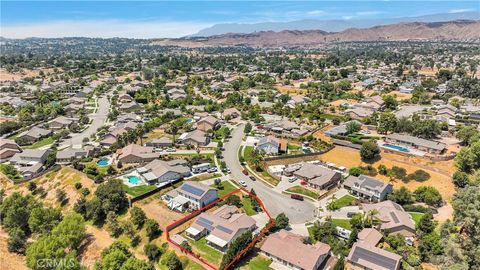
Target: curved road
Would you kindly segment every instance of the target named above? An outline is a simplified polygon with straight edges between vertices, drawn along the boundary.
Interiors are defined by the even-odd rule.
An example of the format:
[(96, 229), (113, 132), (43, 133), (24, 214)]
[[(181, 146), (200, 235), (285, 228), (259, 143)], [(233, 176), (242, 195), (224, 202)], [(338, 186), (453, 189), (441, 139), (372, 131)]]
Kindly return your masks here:
[(224, 159), (226, 164), (231, 170), (230, 176), (237, 182), (241, 179), (247, 183), (247, 190), (254, 189), (256, 194), (262, 201), (266, 208), (273, 217), (283, 212), (288, 216), (291, 224), (297, 224), (304, 223), (313, 219), (313, 214), (315, 207), (313, 203), (309, 201), (300, 201), (292, 199), (287, 195), (280, 193), (269, 187), (260, 180), (253, 181), (242, 173), (243, 168), (240, 163), (237, 157), (238, 150), (242, 142), (244, 126), (243, 124), (236, 127), (232, 132), (232, 137), (225, 145)]

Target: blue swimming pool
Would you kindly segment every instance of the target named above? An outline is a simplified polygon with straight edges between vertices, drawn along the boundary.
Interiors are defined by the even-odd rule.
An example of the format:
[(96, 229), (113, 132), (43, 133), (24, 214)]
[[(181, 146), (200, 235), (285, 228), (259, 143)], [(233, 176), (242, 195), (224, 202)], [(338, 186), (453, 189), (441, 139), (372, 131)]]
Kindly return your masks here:
[(402, 152), (409, 152), (409, 149), (408, 148), (396, 145), (388, 144), (384, 144), (381, 146), (388, 148), (396, 150)]
[(109, 165), (109, 161), (105, 159), (101, 159), (97, 161), (97, 165), (102, 166), (107, 166)]
[(138, 185), (140, 180), (139, 179), (137, 176), (127, 176), (128, 181), (129, 183), (134, 185)]

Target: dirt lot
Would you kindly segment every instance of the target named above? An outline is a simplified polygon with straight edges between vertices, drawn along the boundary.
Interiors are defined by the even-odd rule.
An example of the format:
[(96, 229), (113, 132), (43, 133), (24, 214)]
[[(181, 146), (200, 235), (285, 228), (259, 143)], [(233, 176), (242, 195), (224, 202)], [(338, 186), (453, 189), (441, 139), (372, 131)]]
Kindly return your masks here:
[(180, 219), (185, 216), (185, 214), (172, 211), (167, 207), (163, 201), (161, 201), (160, 197), (161, 196), (157, 195), (134, 204), (144, 210), (148, 218), (156, 220), (159, 224), (161, 229), (165, 230), (166, 226)]
[(410, 100), (412, 96), (412, 94), (404, 93), (399, 92), (401, 91), (393, 91), (388, 94), (388, 95), (392, 95), (395, 96), (397, 101)]
[(335, 107), (339, 107), (342, 103), (357, 104), (358, 102), (357, 100), (351, 99), (341, 99), (333, 101), (327, 104), (330, 104), (328, 105)]
[(282, 86), (278, 85), (276, 87), (280, 93), (284, 94), (295, 95), (305, 95), (307, 94), (307, 90), (301, 89), (291, 86)]
[[(396, 188), (404, 186), (413, 191), (420, 186), (433, 186), (438, 189), (444, 199), (449, 200), (451, 199), (455, 191), (454, 186), (451, 180), (451, 176), (455, 170), (454, 160), (433, 162), (416, 157), (406, 157), (382, 152), (382, 159), (372, 164), (376, 169), (381, 163), (390, 168), (393, 166), (404, 167), (407, 171), (407, 173), (411, 173), (419, 169), (425, 170), (431, 175), (430, 179), (424, 182), (411, 181), (407, 183), (397, 180), (391, 182)], [(320, 156), (321, 161), (332, 162), (338, 165), (347, 167), (348, 168), (358, 166), (366, 166), (368, 164), (361, 161), (359, 152), (353, 149), (342, 147), (335, 147), (334, 149)], [(390, 179), (386, 176), (378, 175), (375, 177), (389, 183)]]
[(26, 265), (25, 257), (19, 255), (15, 253), (12, 253), (8, 252), (7, 247), (7, 242), (8, 236), (0, 227), (0, 269), (4, 269), (7, 270), (11, 269), (20, 270), (29, 269)]
[[(16, 73), (8, 72), (8, 71), (4, 69), (0, 69), (0, 81), (13, 81), (22, 79), (26, 77), (35, 77), (39, 75), (40, 70), (32, 70), (24, 69), (20, 72), (14, 72)], [(43, 69), (44, 73), (47, 74), (53, 72), (53, 69)]]

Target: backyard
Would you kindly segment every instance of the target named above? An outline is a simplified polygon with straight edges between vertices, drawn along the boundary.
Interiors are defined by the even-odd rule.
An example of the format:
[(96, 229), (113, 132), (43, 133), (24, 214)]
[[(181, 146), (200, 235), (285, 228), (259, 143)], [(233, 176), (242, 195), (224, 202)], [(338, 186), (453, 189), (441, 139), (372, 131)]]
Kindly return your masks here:
[(44, 146), (53, 144), (55, 140), (54, 139), (53, 137), (47, 137), (32, 144), (24, 148), (29, 149), (36, 149), (40, 148)]
[(416, 226), (419, 223), (421, 218), (423, 217), (424, 213), (416, 212), (409, 212), (409, 213), (413, 220)]
[(219, 198), (224, 196), (229, 193), (237, 189), (235, 186), (228, 181), (222, 181), (218, 186), (214, 184), (210, 186), (218, 189), (218, 196)]
[(196, 241), (190, 238), (184, 234), (183, 236), (189, 243), (192, 247), (193, 251), (193, 253), (200, 255), (201, 258), (216, 265), (219, 265), (222, 259), (223, 255), (221, 252), (213, 248), (208, 245), (206, 240), (205, 237), (202, 238)]
[(336, 226), (337, 226), (350, 230), (352, 228), (349, 219), (332, 219), (331, 222)]
[(152, 190), (156, 188), (156, 186), (152, 185), (143, 185), (131, 187), (127, 185), (123, 184), (123, 189), (125, 192), (133, 197), (136, 197)]

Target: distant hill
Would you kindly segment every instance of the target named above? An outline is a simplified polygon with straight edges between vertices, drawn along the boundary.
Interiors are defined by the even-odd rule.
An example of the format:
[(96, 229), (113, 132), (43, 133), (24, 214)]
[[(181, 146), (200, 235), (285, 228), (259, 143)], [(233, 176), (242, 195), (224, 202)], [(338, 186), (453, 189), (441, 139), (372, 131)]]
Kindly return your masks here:
[(201, 30), (197, 33), (190, 37), (206, 37), (231, 33), (250, 33), (266, 31), (271, 31), (278, 32), (286, 30), (321, 30), (329, 32), (339, 32), (351, 28), (365, 28), (382, 25), (413, 22), (438, 22), (445, 21), (468, 20), (480, 20), (480, 12), (461, 12), (459, 13), (449, 13), (435, 14), (416, 17), (389, 18), (383, 19), (362, 19), (340, 20), (302, 20), (287, 22), (268, 22), (247, 24), (245, 23), (234, 23), (216, 24), (210, 27)]
[(231, 33), (209, 37), (195, 38), (165, 39), (155, 40), (153, 43), (163, 45), (174, 45), (190, 47), (211, 46), (221, 46), (244, 45), (255, 47), (277, 47), (300, 46), (313, 46), (325, 43), (338, 42), (363, 41), (394, 41), (417, 40), (446, 40), (469, 41), (480, 41), (480, 21), (452, 21), (448, 22), (422, 23), (424, 22), (402, 23), (372, 27), (370, 28), (350, 28), (340, 32), (329, 32), (318, 30), (307, 30), (303, 31), (293, 30), (287, 30), (278, 32), (270, 31), (266, 31), (247, 34), (241, 34)]

